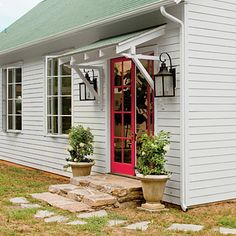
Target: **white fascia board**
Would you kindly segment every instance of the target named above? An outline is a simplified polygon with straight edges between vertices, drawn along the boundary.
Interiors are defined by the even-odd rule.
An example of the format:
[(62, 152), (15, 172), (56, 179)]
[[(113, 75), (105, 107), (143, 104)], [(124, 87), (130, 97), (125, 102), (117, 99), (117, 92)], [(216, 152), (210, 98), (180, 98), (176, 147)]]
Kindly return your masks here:
[(118, 54), (125, 51), (142, 44), (146, 42), (150, 41), (154, 39), (162, 36), (165, 34), (165, 30), (166, 26), (165, 25), (157, 28), (144, 33), (140, 35), (129, 39), (119, 43), (116, 48), (116, 53)]
[(146, 13), (155, 10), (159, 9), (162, 6), (166, 6), (180, 3), (180, 0), (167, 0), (165, 1), (157, 2), (149, 4), (146, 5), (141, 7), (134, 10), (131, 10), (125, 13), (119, 14), (115, 16), (106, 18), (101, 20), (96, 20), (82, 26), (73, 28), (69, 30), (53, 35), (34, 41), (25, 43), (15, 47), (4, 50), (0, 52), (0, 56), (14, 52), (18, 50), (22, 50), (26, 48), (35, 46), (35, 45), (44, 43), (56, 40), (57, 39), (81, 32), (81, 31), (95, 27), (105, 25), (112, 22), (118, 21), (122, 19), (130, 18), (131, 16), (135, 16), (137, 15)]

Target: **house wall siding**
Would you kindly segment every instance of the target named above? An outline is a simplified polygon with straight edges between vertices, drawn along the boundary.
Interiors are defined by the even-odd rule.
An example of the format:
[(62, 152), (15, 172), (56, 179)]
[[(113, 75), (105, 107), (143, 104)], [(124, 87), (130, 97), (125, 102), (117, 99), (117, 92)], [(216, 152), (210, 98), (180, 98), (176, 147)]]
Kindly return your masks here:
[(169, 98), (155, 98), (155, 126), (156, 132), (163, 130), (169, 131), (171, 134), (171, 149), (167, 157), (167, 169), (172, 172), (172, 178), (167, 182), (167, 186), (165, 190), (165, 194), (164, 199), (165, 201), (174, 203), (180, 205), (180, 65), (180, 38), (179, 29), (176, 24), (169, 23), (167, 29), (166, 34), (158, 40), (158, 54), (163, 52), (167, 52), (171, 55), (173, 65), (176, 69), (177, 75), (177, 79), (176, 96)]
[(188, 0), (185, 5), (186, 9), (186, 23), (187, 34), (186, 38), (187, 58), (187, 65), (188, 75), (187, 79), (188, 87), (188, 120), (187, 126), (188, 134), (188, 139), (186, 144), (188, 147), (188, 174), (187, 178), (188, 184), (188, 206), (236, 198), (236, 33), (236, 2), (233, 0)]
[[(66, 164), (65, 159), (68, 155), (66, 150), (67, 142), (67, 138), (45, 136), (44, 111), (44, 103), (45, 99), (44, 82), (45, 78), (44, 73), (44, 60), (41, 58), (29, 61), (25, 61), (23, 67), (23, 128), (21, 134), (7, 133), (3, 130), (2, 123), (2, 117), (1, 115), (0, 148), (0, 157), (1, 159), (47, 171), (63, 175), (69, 175), (69, 173), (63, 170), (63, 166)], [(74, 79), (74, 98), (74, 121), (77, 123), (85, 124), (91, 127), (95, 137), (95, 146), (94, 155), (96, 162), (95, 172), (104, 172), (106, 167), (104, 154), (106, 137), (106, 129), (104, 117), (104, 111), (99, 110), (98, 105), (93, 104), (96, 102), (90, 102), (86, 104), (79, 103), (78, 88), (78, 79)], [(3, 87), (1, 86), (0, 94), (2, 94)], [(91, 114), (94, 111), (96, 111), (96, 116)], [(2, 105), (1, 104), (0, 110), (2, 115)], [(2, 103), (2, 98), (0, 104)]]

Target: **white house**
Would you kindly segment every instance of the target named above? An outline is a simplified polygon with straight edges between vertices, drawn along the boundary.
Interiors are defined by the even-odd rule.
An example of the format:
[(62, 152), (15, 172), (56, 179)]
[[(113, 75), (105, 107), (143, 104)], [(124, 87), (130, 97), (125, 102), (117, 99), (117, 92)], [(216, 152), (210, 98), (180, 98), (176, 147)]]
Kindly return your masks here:
[[(68, 154), (66, 150), (68, 129), (75, 123), (90, 127), (95, 137), (95, 172), (134, 175), (136, 139), (142, 132), (155, 133), (161, 130), (171, 131), (171, 149), (168, 156), (168, 169), (173, 173), (165, 192), (165, 201), (181, 205), (183, 209), (196, 205), (236, 198), (236, 16), (236, 4), (235, 0), (111, 0), (70, 0), (66, 1), (56, 0), (44, 0), (29, 12), (0, 34), (0, 53), (1, 81), (0, 92), (1, 96), (0, 109), (0, 159), (63, 175), (70, 175), (62, 170)], [(163, 97), (154, 97), (153, 75), (159, 71), (159, 55), (166, 52), (171, 56), (173, 66), (176, 70), (176, 81), (175, 96)], [(161, 84), (157, 84), (156, 92), (163, 93)], [(165, 92), (168, 96), (172, 92), (166, 84)], [(167, 58), (166, 65), (169, 66), (169, 60), (164, 53), (162, 59)]]

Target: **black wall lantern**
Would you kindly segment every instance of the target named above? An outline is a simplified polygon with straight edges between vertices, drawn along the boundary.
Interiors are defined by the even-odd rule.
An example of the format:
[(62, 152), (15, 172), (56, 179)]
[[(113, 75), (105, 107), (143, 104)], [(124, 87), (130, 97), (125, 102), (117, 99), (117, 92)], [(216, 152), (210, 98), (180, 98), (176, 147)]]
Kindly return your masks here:
[[(85, 83), (79, 83), (80, 99), (80, 101), (86, 101), (95, 100), (95, 98), (91, 92), (90, 92)], [(88, 81), (93, 87), (96, 92), (98, 91), (97, 80), (97, 76), (94, 75), (94, 70), (92, 70), (92, 77), (90, 77), (89, 72), (90, 71), (84, 71), (85, 75), (85, 77)]]
[[(176, 71), (172, 66), (172, 61), (170, 55), (166, 52), (162, 53), (161, 53), (159, 58), (160, 58), (161, 65), (160, 70), (155, 76), (154, 74), (154, 91), (155, 97), (173, 97), (175, 96), (176, 80)], [(170, 62), (170, 66), (168, 70), (168, 68), (166, 65), (166, 59), (162, 59), (164, 54), (168, 56)]]

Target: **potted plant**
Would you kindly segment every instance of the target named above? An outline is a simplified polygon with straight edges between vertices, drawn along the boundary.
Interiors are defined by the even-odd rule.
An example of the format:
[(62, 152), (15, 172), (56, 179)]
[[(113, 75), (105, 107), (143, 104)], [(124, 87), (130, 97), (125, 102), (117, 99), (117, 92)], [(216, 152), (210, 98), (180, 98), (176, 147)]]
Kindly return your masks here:
[(141, 209), (152, 211), (159, 211), (164, 209), (166, 207), (160, 203), (162, 199), (164, 192), (165, 186), (167, 181), (170, 177), (170, 172), (165, 169), (165, 165), (166, 161), (165, 156), (168, 151), (169, 151), (170, 147), (170, 142), (169, 140), (170, 136), (169, 132), (161, 131), (158, 136), (150, 136), (144, 133), (139, 139), (140, 146), (137, 154), (138, 158), (137, 165), (136, 170), (137, 168), (137, 175), (140, 179), (142, 183), (143, 192), (146, 203), (141, 205)]
[(68, 153), (69, 151), (70, 157), (66, 158), (67, 163), (66, 167), (71, 167), (73, 175), (73, 177), (90, 175), (92, 166), (96, 163), (93, 159), (86, 157), (88, 156), (92, 154), (93, 154), (93, 138), (94, 138), (91, 132), (90, 128), (85, 128), (81, 125), (78, 125), (71, 128), (69, 134), (69, 145), (67, 148)]

